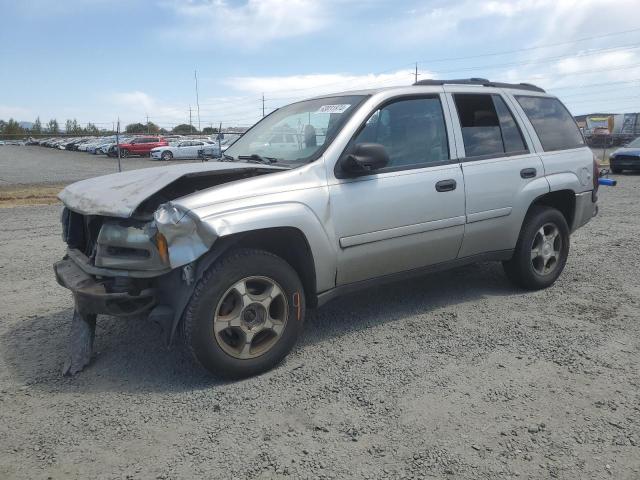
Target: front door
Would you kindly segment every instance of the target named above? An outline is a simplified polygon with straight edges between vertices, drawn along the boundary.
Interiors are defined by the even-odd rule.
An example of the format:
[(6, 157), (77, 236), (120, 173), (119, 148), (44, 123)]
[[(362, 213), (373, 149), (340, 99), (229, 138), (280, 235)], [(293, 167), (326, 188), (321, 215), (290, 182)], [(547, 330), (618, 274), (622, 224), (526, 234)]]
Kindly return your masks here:
[(347, 151), (359, 143), (378, 143), (384, 146), (390, 158), (388, 166), (370, 174), (353, 178), (336, 172), (337, 179), (330, 181), (330, 198), (338, 251), (337, 285), (341, 285), (422, 267), (456, 258), (463, 237), (465, 200), (463, 177), (459, 163), (452, 159), (453, 141), (449, 141), (447, 133), (449, 118), (445, 116), (440, 95), (399, 97), (381, 105), (368, 119), (351, 141)]

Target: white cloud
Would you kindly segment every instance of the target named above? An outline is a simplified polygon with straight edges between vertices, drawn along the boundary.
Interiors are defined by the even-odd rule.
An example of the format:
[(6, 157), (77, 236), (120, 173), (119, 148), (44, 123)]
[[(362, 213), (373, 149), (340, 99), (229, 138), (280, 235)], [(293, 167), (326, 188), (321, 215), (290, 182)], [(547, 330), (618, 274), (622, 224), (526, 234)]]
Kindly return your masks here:
[[(414, 82), (413, 70), (400, 70), (391, 73), (369, 74), (361, 74), (363, 75), (339, 73), (280, 76), (269, 76), (233, 77), (224, 81), (227, 85), (237, 90), (247, 92), (258, 95), (263, 93), (279, 97), (294, 98), (303, 98), (323, 94), (342, 91), (402, 85), (409, 85)], [(421, 78), (427, 78), (432, 74), (428, 72), (420, 71)]]
[(5, 105), (0, 105), (0, 119), (7, 120), (11, 118), (18, 121), (33, 120), (34, 116), (31, 110), (24, 108), (15, 106)]
[(226, 43), (240, 44), (244, 46), (255, 47), (274, 40), (299, 36), (317, 31), (327, 24), (327, 11), (323, 2), (312, 0), (249, 0), (241, 5), (232, 5), (228, 0), (175, 0), (167, 4), (178, 16), (180, 25), (170, 33), (173, 37), (187, 40), (193, 43), (204, 43), (217, 44), (221, 42)]

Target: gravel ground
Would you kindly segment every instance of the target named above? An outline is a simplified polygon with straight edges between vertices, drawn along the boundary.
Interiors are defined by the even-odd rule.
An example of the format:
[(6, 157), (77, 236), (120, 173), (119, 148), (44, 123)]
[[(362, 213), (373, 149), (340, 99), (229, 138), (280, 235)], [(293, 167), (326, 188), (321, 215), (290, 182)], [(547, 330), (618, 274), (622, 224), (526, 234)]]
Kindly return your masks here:
[(142, 321), (98, 317), (95, 363), (75, 378), (60, 377), (72, 309), (71, 295), (55, 283), (50, 265), (63, 254), (57, 205), (0, 209), (0, 466), (0, 478), (335, 478), (493, 478), (640, 479), (640, 256), (640, 176), (623, 175), (617, 188), (601, 190), (601, 214), (572, 237), (572, 251), (565, 271), (553, 288), (529, 294), (509, 286), (498, 264), (479, 264), (342, 298), (309, 315), (302, 341), (281, 366), (261, 376), (238, 382), (220, 382), (209, 377), (179, 348), (166, 350), (156, 326)]
[[(80, 180), (106, 174), (118, 172), (117, 158), (110, 158), (104, 155), (94, 155), (83, 152), (68, 151), (36, 146), (23, 146), (5, 145), (0, 147), (0, 187), (8, 185), (25, 184), (69, 183)], [(128, 170), (153, 167), (164, 165), (189, 162), (185, 161), (159, 162), (140, 157), (133, 157), (121, 160), (122, 170)]]

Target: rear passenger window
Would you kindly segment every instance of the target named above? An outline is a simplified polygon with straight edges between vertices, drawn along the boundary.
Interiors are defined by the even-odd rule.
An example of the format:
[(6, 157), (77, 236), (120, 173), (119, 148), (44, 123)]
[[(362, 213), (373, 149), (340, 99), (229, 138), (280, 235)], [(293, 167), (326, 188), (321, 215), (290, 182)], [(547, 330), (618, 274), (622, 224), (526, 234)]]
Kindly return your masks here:
[(576, 148), (584, 145), (584, 140), (580, 132), (574, 119), (566, 108), (559, 100), (555, 98), (532, 96), (517, 96), (515, 97), (523, 109), (533, 126), (545, 151), (549, 151)]
[(462, 130), (466, 157), (493, 156), (502, 156), (506, 154), (527, 153), (527, 149), (521, 132), (512, 114), (503, 100), (499, 95), (477, 94), (455, 94), (454, 99)]
[(388, 167), (397, 167), (434, 164), (449, 160), (448, 144), (442, 107), (439, 98), (417, 98), (396, 101), (374, 112), (367, 121), (364, 127), (355, 139), (355, 143), (377, 143), (383, 145), (387, 151), (390, 160)]

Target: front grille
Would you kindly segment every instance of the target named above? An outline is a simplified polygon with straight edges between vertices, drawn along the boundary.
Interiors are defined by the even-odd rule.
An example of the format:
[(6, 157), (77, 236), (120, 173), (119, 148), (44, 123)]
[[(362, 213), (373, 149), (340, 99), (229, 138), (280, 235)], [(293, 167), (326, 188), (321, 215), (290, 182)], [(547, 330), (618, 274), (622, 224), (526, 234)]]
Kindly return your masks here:
[(85, 215), (77, 213), (65, 208), (62, 215), (63, 233), (63, 238), (69, 247), (75, 249), (82, 251), (87, 257), (93, 260), (95, 256), (97, 239), (105, 217)]

